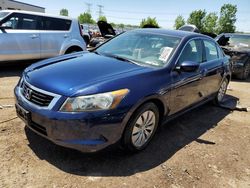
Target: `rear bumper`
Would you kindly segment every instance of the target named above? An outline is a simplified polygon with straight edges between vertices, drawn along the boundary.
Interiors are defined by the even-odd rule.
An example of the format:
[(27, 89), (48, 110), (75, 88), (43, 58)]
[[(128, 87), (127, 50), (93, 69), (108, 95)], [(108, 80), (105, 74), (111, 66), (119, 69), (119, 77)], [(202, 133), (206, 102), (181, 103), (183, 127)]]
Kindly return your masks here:
[(29, 104), (20, 92), (19, 86), (15, 88), (16, 105), (19, 106), (29, 112), (29, 118), (25, 120), (21, 117), (25, 121), (26, 125), (33, 131), (58, 145), (78, 150), (82, 152), (95, 152), (115, 143), (119, 141), (122, 135), (126, 122), (125, 117), (127, 113), (123, 111), (123, 112), (113, 114), (113, 113), (102, 112), (88, 113), (68, 113), (45, 109), (39, 109)]

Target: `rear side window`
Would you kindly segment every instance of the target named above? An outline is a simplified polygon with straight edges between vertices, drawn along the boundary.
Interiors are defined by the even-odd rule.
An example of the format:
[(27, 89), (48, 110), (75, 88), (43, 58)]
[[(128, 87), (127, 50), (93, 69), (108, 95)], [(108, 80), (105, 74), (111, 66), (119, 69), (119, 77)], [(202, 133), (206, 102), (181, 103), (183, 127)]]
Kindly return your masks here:
[(218, 59), (218, 55), (217, 48), (214, 42), (209, 41), (205, 40), (204, 43), (206, 58), (207, 61), (210, 61)]
[(70, 29), (71, 25), (71, 20), (62, 19), (47, 17), (43, 17), (42, 20), (41, 25), (41, 29), (44, 30), (49, 30), (64, 31), (68, 31)]
[(27, 30), (36, 30), (37, 28), (37, 17), (32, 15), (20, 14), (14, 14), (8, 18), (2, 25), (2, 26), (9, 27), (9, 29)]

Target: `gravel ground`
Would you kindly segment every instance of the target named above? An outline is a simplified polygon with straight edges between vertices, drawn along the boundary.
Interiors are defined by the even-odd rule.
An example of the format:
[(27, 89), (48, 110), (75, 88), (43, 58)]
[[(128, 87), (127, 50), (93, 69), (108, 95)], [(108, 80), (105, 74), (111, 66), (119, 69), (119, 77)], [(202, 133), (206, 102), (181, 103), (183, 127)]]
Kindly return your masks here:
[[(160, 129), (147, 149), (139, 153), (133, 155), (129, 155), (116, 148), (110, 148), (95, 154), (85, 154), (72, 150), (57, 146), (27, 129), (22, 121), (17, 117), (13, 106), (5, 106), (0, 111), (0, 187), (116, 187), (170, 187), (174, 188), (185, 187), (224, 187), (228, 188), (233, 187), (250, 187), (250, 112), (238, 111), (233, 111), (217, 107), (209, 103), (180, 117), (170, 122)], [(17, 82), (24, 67), (12, 68), (6, 67), (0, 69), (0, 105), (14, 105), (13, 89)], [(242, 106), (250, 106), (250, 80), (242, 82), (235, 80), (230, 83), (229, 97), (234, 97), (239, 99)]]

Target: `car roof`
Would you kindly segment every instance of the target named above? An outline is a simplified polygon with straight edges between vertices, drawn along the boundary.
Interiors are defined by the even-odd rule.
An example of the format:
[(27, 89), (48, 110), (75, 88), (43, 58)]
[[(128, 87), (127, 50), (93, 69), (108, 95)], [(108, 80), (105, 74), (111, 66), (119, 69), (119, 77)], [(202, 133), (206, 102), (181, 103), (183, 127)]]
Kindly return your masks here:
[(1, 10), (0, 12), (15, 13), (22, 13), (32, 15), (43, 16), (56, 18), (65, 19), (73, 20), (73, 19), (67, 16), (60, 16), (51, 14), (36, 12), (29, 11), (17, 10)]
[(131, 31), (141, 32), (145, 32), (149, 33), (156, 34), (166, 35), (173, 36), (181, 38), (191, 37), (189, 38), (198, 37), (202, 37), (211, 39), (212, 38), (205, 35), (198, 33), (185, 31), (177, 30), (172, 30), (157, 28), (159, 29), (155, 28), (145, 28), (141, 29), (136, 29)]

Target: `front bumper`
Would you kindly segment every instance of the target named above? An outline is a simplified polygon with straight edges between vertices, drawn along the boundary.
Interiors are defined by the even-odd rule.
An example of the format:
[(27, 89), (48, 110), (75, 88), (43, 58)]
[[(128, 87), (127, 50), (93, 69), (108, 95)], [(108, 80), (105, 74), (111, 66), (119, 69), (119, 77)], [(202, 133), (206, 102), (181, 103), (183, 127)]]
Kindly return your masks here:
[(127, 113), (126, 111), (122, 111), (110, 112), (106, 111), (100, 112), (95, 112), (71, 113), (67, 113), (58, 111), (54, 109), (44, 109), (32, 104), (23, 97), (20, 87), (16, 86), (15, 90), (16, 104), (16, 108), (20, 110), (20, 108), (28, 112), (28, 117), (24, 118), (17, 113), (25, 122), (28, 127), (35, 132), (40, 135), (50, 140), (56, 144), (66, 147), (75, 149), (84, 152), (95, 152), (115, 143), (121, 138), (126, 122), (125, 117)]

